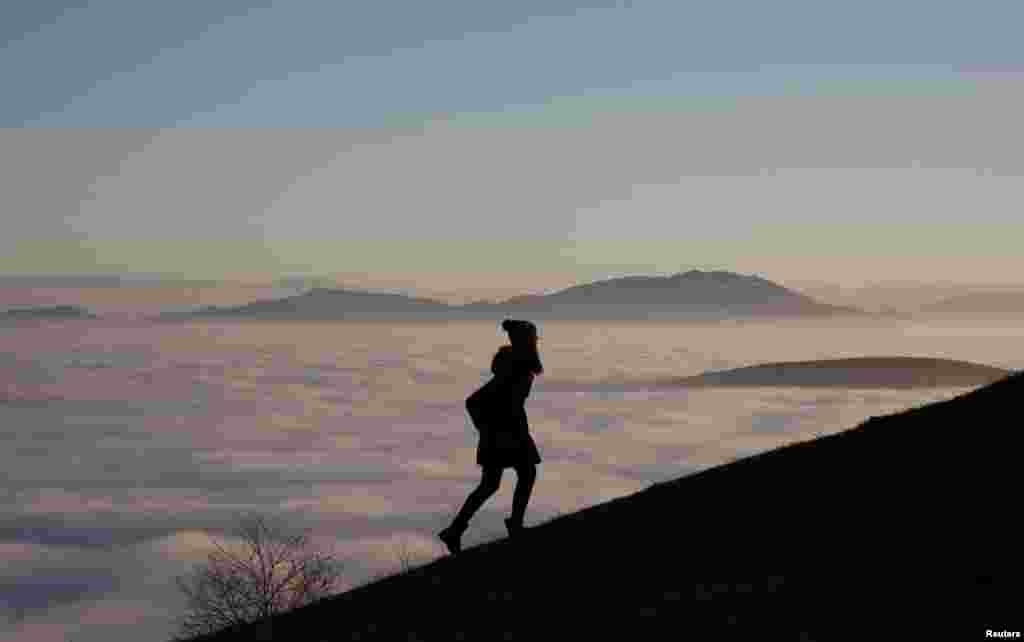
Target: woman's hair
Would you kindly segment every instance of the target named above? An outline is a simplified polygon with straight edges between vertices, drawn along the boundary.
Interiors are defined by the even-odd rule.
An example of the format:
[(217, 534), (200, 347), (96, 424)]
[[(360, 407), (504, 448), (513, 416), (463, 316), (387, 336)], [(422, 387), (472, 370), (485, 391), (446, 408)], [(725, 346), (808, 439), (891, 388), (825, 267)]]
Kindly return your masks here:
[(521, 363), (533, 374), (542, 374), (543, 366), (539, 356), (536, 342), (529, 340), (537, 336), (537, 330), (535, 325), (530, 321), (507, 319), (502, 322), (501, 326), (509, 335), (513, 350)]
[(516, 336), (537, 336), (537, 330), (536, 325), (529, 321), (514, 319), (504, 319), (501, 324), (502, 329), (506, 332), (513, 338)]
[[(519, 347), (525, 354), (530, 372), (536, 375), (543, 374), (543, 367), (536, 344), (524, 344)], [(515, 350), (517, 349), (514, 342), (513, 344)]]

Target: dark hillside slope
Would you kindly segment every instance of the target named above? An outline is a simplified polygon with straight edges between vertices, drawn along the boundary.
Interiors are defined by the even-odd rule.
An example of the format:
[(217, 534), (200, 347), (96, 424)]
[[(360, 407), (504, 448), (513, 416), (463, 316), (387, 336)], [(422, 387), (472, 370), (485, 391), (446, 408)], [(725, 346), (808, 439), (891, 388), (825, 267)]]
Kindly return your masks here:
[(1024, 375), (1018, 373), (954, 399), (874, 419), (845, 432), (771, 451), (681, 478), (534, 527), (522, 541), (500, 540), (317, 603), (218, 640), (572, 640), (627, 639), (640, 640), (783, 639), (792, 640), (985, 639), (985, 629), (1020, 631), (1024, 621), (1019, 597), (1024, 594), (1017, 516), (1021, 483), (1017, 445), (1024, 399)]

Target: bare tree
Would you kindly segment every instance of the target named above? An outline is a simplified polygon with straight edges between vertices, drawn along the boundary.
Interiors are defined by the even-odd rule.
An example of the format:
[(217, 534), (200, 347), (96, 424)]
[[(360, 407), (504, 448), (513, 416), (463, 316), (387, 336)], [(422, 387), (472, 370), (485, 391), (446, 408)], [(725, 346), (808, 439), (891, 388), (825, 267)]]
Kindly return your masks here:
[(241, 544), (233, 546), (211, 539), (214, 550), (209, 554), (205, 563), (177, 579), (178, 586), (187, 599), (186, 611), (180, 622), (179, 639), (184, 639), (248, 623), (302, 606), (335, 592), (341, 584), (340, 563), (333, 555), (316, 549), (312, 544), (308, 532), (291, 533), (279, 523), (269, 523), (266, 517), (252, 516), (240, 519), (234, 532)]

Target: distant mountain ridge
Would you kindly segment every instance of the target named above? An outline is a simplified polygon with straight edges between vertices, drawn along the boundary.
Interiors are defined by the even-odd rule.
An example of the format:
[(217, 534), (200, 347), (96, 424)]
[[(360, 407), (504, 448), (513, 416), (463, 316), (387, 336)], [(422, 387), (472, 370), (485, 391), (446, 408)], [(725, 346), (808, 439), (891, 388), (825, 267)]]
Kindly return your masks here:
[(892, 388), (952, 387), (990, 384), (1011, 374), (1005, 369), (963, 361), (918, 357), (858, 357), (809, 361), (770, 363), (719, 371), (712, 371), (673, 381), (677, 385), (708, 387), (731, 386), (739, 387), (752, 386)]
[(54, 306), (23, 307), (0, 310), (0, 321), (6, 321), (62, 319), (94, 319), (99, 318), (84, 307), (73, 305), (52, 305)]
[(432, 299), (399, 294), (340, 289), (315, 288), (300, 295), (230, 307), (211, 306), (185, 313), (161, 315), (165, 318), (221, 316), (234, 318), (333, 320), (487, 320), (510, 316), (521, 316), (541, 320), (712, 320), (766, 317), (812, 317), (867, 314), (854, 308), (828, 305), (760, 277), (721, 271), (706, 272), (692, 270), (670, 276), (627, 276), (583, 284), (546, 294), (522, 295), (498, 302), (477, 302), (461, 305), (452, 305)]

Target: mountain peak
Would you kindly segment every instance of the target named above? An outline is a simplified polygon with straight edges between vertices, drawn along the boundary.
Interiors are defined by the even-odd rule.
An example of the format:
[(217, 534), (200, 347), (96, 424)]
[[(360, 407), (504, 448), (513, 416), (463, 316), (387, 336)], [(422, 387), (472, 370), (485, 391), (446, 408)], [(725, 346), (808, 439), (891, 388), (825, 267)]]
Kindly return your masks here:
[(691, 269), (687, 271), (678, 273), (673, 276), (685, 278), (716, 278), (729, 279), (744, 278), (744, 276), (730, 271), (720, 270), (715, 270), (705, 271), (698, 269)]
[(509, 316), (521, 316), (543, 320), (656, 320), (709, 321), (736, 318), (801, 317), (861, 313), (857, 310), (827, 305), (758, 276), (747, 276), (723, 270), (709, 271), (692, 270), (670, 276), (650, 275), (623, 276), (577, 285), (550, 293), (524, 295), (493, 303), (479, 301), (463, 305), (449, 305), (439, 301), (390, 292), (376, 292), (342, 289), (314, 288), (300, 295), (274, 301), (258, 302), (232, 309), (203, 311), (205, 315), (220, 314), (249, 317), (384, 320), (446, 320), (491, 319)]
[(706, 280), (724, 282), (772, 283), (772, 285), (777, 285), (770, 281), (755, 274), (748, 275), (725, 270), (709, 270), (691, 269), (684, 272), (677, 273), (668, 278), (676, 280)]

